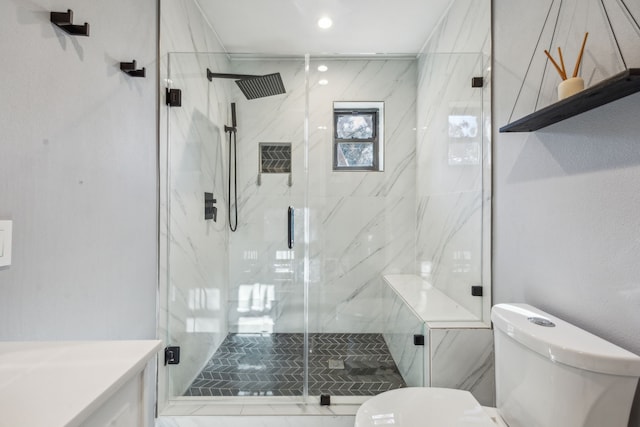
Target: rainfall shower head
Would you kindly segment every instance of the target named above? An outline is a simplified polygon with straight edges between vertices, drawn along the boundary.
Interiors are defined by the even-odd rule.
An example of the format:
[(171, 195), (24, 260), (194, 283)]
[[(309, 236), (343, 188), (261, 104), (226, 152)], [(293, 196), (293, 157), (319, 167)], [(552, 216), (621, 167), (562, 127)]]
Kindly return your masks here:
[(281, 94), (286, 92), (279, 72), (268, 75), (237, 80), (236, 83), (248, 100)]
[(275, 73), (262, 76), (252, 75), (231, 74), (221, 73), (213, 73), (207, 67), (207, 77), (211, 82), (213, 78), (219, 78), (236, 79), (236, 83), (247, 99), (249, 100), (286, 93), (280, 74), (281, 73)]

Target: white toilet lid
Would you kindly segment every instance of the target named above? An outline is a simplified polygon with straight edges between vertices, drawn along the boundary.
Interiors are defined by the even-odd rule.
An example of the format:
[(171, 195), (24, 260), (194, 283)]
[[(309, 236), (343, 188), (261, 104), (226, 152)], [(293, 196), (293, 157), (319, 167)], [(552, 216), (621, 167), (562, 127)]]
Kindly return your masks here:
[(386, 426), (401, 427), (496, 427), (496, 425), (473, 396), (468, 391), (440, 388), (435, 388), (413, 387), (415, 388), (403, 388), (386, 392), (367, 400), (357, 411), (355, 423), (355, 427), (382, 427)]

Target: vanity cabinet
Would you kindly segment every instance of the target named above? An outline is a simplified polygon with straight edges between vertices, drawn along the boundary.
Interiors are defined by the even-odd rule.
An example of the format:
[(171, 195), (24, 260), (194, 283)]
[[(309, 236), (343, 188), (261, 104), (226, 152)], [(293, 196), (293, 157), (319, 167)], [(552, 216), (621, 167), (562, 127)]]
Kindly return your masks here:
[(137, 341), (46, 342), (0, 342), (0, 427), (28, 426), (33, 427), (150, 427), (154, 424), (153, 411), (155, 375), (155, 358), (162, 345), (156, 340)]

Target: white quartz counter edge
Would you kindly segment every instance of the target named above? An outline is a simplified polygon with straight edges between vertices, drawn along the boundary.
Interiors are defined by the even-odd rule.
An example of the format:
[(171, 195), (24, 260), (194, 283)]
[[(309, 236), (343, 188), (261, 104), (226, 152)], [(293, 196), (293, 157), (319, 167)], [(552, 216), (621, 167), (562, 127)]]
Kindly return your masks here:
[(135, 341), (22, 342), (0, 342), (0, 427), (76, 427), (105, 402), (122, 386), (143, 370), (148, 362), (163, 347), (160, 340), (139, 340)]

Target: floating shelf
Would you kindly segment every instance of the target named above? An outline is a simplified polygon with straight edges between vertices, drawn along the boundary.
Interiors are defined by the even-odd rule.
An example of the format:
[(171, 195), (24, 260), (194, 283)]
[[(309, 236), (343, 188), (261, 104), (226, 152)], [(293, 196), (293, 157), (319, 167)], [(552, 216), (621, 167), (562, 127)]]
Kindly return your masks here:
[(510, 132), (532, 132), (606, 104), (640, 91), (640, 68), (631, 68), (582, 91), (508, 124), (499, 129), (501, 133)]

